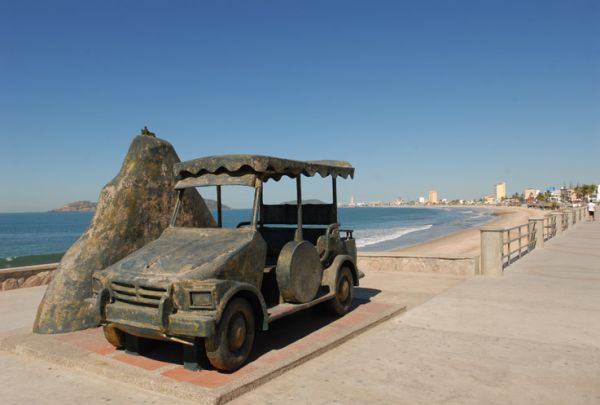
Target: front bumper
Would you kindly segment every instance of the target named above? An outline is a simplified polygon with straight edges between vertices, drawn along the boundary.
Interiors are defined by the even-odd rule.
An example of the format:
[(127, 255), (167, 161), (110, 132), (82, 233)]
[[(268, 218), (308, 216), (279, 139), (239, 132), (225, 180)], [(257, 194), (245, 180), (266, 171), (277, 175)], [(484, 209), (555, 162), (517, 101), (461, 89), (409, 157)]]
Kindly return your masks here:
[(139, 336), (161, 339), (167, 339), (174, 337), (191, 338), (212, 336), (215, 332), (216, 324), (214, 315), (207, 311), (179, 311), (174, 313), (168, 299), (163, 299), (158, 307), (145, 306), (116, 301), (111, 302), (105, 298), (106, 294), (100, 293), (94, 303), (101, 317), (102, 324), (112, 324), (128, 333)]

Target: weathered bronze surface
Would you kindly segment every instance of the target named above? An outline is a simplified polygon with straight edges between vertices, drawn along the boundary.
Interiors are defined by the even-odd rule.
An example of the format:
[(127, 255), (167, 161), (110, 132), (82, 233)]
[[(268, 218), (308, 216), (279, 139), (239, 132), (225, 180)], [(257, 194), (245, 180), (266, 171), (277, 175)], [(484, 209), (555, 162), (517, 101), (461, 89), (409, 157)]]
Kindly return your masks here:
[(283, 301), (293, 303), (305, 303), (314, 299), (318, 291), (321, 284), (323, 268), (322, 268), (317, 251), (314, 245), (307, 241), (291, 241), (285, 244), (280, 253), (277, 261), (276, 272), (276, 278)]
[[(334, 313), (341, 316), (349, 310), (352, 299), (352, 287), (357, 285), (360, 273), (356, 267), (356, 246), (350, 232), (341, 238), (336, 207), (332, 204), (302, 205), (300, 175), (311, 176), (353, 177), (354, 170), (347, 162), (302, 162), (263, 156), (242, 155), (203, 158), (178, 164), (174, 166), (177, 182), (172, 191), (183, 203), (186, 195), (196, 187), (216, 186), (219, 207), (222, 186), (244, 185), (256, 188), (252, 220), (233, 229), (212, 228), (204, 226), (182, 227), (180, 203), (175, 207), (169, 227), (157, 239), (93, 275), (93, 298), (88, 300), (90, 306), (96, 308), (97, 317), (105, 327), (107, 339), (116, 346), (123, 343), (123, 335), (138, 338), (161, 339), (175, 341), (194, 348), (185, 351), (185, 367), (195, 368), (195, 358), (204, 353), (214, 368), (231, 371), (245, 363), (251, 351), (256, 329), (267, 330), (271, 312), (278, 318), (294, 311), (294, 305), (303, 308), (327, 300)], [(284, 177), (297, 178), (297, 205), (265, 205), (262, 200), (263, 182)], [(221, 225), (221, 210), (217, 209), (218, 224)], [(335, 180), (333, 202), (337, 201)], [(305, 228), (305, 224), (318, 225)]]
[(204, 174), (215, 174), (226, 173), (230, 176), (236, 177), (248, 174), (255, 174), (264, 181), (271, 179), (278, 180), (283, 176), (294, 178), (301, 174), (310, 178), (318, 173), (322, 177), (331, 176), (335, 177), (340, 176), (344, 178), (353, 177), (354, 169), (348, 162), (328, 160), (314, 161), (298, 161), (267, 156), (253, 155), (224, 155), (206, 157), (180, 163), (174, 167), (176, 175), (183, 179), (189, 177), (198, 177)]
[[(102, 189), (96, 212), (89, 227), (79, 240), (64, 255), (53, 281), (49, 286), (39, 307), (33, 330), (38, 333), (54, 333), (67, 332), (97, 326), (100, 319), (97, 310), (85, 300), (92, 297), (92, 273), (109, 266), (157, 238), (168, 225), (169, 215), (175, 204), (176, 196), (173, 192), (174, 180), (172, 173), (173, 165), (180, 160), (169, 142), (154, 137), (146, 128), (147, 133), (134, 139), (126, 156), (119, 174)], [(188, 190), (180, 211), (180, 223), (186, 226), (201, 227), (215, 227), (215, 222), (199, 194), (194, 190)]]

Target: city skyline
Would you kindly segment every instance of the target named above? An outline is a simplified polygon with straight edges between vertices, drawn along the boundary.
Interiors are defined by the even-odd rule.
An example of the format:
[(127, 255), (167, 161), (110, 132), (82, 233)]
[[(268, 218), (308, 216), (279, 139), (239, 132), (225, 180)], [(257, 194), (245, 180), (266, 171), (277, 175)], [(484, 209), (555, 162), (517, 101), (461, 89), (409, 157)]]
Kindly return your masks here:
[[(300, 160), (332, 159), (347, 160), (356, 168), (355, 180), (339, 182), (339, 201), (391, 200), (400, 195), (412, 201), (434, 189), (445, 199), (473, 198), (493, 193), (489, 185), (504, 179), (509, 196), (526, 188), (599, 182), (592, 168), (600, 148), (600, 54), (598, 50), (600, 6), (594, 1), (499, 2), (441, 1), (406, 3), (384, 1), (373, 4), (361, 2), (270, 2), (216, 3), (106, 2), (90, 4), (66, 0), (58, 2), (3, 2), (0, 14), (0, 84), (0, 133), (3, 155), (0, 164), (0, 212), (44, 211), (78, 200), (96, 201), (101, 188), (117, 174), (132, 138), (145, 126), (173, 145), (182, 160), (231, 153), (265, 154)], [(329, 183), (319, 178), (305, 181), (307, 198), (328, 199)], [(268, 184), (266, 190), (274, 201), (287, 200), (287, 186)], [(236, 191), (226, 196), (231, 207), (247, 206), (245, 193)]]
[[(352, 195), (348, 203), (341, 201), (337, 205), (348, 207), (377, 206), (398, 206), (410, 204), (421, 205), (432, 205), (452, 203), (461, 205), (464, 204), (470, 205), (471, 204), (492, 202), (496, 204), (509, 200), (518, 199), (524, 201), (542, 194), (547, 191), (553, 199), (563, 195), (575, 195), (574, 188), (579, 185), (562, 186), (558, 187), (554, 186), (546, 186), (541, 189), (532, 188), (528, 187), (523, 190), (516, 190), (510, 194), (507, 193), (507, 183), (503, 181), (495, 184), (495, 194), (483, 193), (476, 197), (470, 198), (465, 197), (449, 199), (439, 195), (436, 190), (429, 191), (427, 197), (421, 195), (417, 198), (413, 199), (405, 199), (400, 196), (388, 201), (382, 200), (374, 200), (356, 201)], [(600, 184), (592, 184), (596, 191), (591, 195), (600, 202)]]

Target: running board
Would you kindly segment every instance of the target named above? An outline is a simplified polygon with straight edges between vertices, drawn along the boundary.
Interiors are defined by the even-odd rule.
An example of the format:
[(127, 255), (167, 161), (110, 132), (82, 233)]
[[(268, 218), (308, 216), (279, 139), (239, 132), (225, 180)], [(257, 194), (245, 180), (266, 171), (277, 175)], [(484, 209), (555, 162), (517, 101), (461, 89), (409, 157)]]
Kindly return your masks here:
[(269, 323), (276, 320), (307, 308), (311, 307), (329, 300), (335, 297), (335, 293), (330, 292), (311, 301), (307, 303), (299, 304), (286, 303), (280, 304), (268, 310), (269, 319)]

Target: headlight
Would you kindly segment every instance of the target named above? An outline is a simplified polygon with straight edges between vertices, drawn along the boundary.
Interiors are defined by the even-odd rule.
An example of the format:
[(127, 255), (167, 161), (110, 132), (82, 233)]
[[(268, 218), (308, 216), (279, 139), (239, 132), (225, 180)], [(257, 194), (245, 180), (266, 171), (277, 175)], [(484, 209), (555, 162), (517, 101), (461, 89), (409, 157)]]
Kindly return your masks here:
[(211, 291), (199, 291), (197, 292), (190, 292), (190, 308), (194, 309), (195, 308), (213, 308), (213, 302), (212, 295)]
[(98, 293), (102, 288), (102, 284), (99, 279), (93, 278), (92, 281), (92, 293), (95, 295), (99, 294)]

